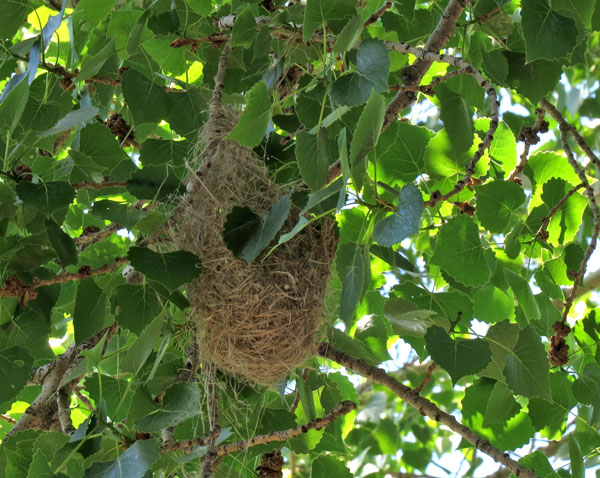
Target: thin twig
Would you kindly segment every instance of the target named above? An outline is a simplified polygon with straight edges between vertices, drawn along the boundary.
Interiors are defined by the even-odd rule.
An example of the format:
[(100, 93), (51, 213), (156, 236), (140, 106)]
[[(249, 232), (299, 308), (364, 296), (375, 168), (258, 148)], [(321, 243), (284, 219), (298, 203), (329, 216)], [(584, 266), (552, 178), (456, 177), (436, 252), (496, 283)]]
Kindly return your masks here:
[(9, 416), (4, 414), (0, 414), (0, 419), (8, 422), (9, 423), (13, 424), (13, 425), (17, 423), (17, 420)]
[(544, 120), (545, 112), (543, 109), (537, 109), (537, 119), (533, 127), (523, 127), (520, 132), (518, 137), (519, 141), (524, 142), (524, 149), (520, 156), (520, 161), (508, 177), (508, 180), (516, 182), (520, 184), (520, 180), (518, 176), (522, 171), (528, 160), (530, 146), (539, 143), (539, 138), (538, 133), (544, 133), (548, 131), (548, 122)]
[(72, 187), (77, 190), (84, 189), (88, 188), (98, 190), (105, 188), (114, 187), (127, 187), (127, 181), (105, 181), (101, 182), (83, 181), (85, 182), (71, 184)]
[(410, 405), (415, 408), (422, 414), (446, 426), (472, 444), (478, 449), (485, 453), (497, 462), (502, 464), (518, 476), (526, 478), (537, 478), (536, 474), (531, 470), (522, 466), (510, 457), (508, 453), (504, 453), (492, 445), (488, 440), (484, 439), (472, 430), (456, 420), (453, 416), (442, 411), (439, 407), (429, 400), (420, 396), (412, 389), (399, 382), (380, 368), (372, 366), (361, 360), (335, 349), (326, 343), (321, 343), (319, 347), (319, 354), (336, 362), (372, 381), (387, 387)]
[(307, 432), (312, 429), (319, 430), (327, 426), (337, 418), (342, 416), (356, 409), (357, 405), (351, 401), (344, 401), (335, 406), (333, 410), (328, 414), (321, 418), (317, 418), (303, 425), (281, 431), (272, 432), (268, 434), (255, 436), (247, 440), (242, 440), (237, 442), (219, 446), (217, 450), (219, 456), (224, 456), (233, 452), (239, 452), (255, 446), (274, 442), (287, 440), (295, 437)]
[(436, 367), (436, 363), (432, 362), (428, 367), (426, 376), (419, 386), (417, 386), (414, 390), (416, 394), (420, 394), (420, 393), (426, 385), (430, 382), (432, 374)]
[(376, 22), (385, 12), (387, 10), (392, 7), (393, 3), (393, 2), (388, 0), (364, 22), (364, 27), (366, 27)]
[(582, 183), (574, 187), (567, 192), (561, 199), (550, 211), (545, 217), (540, 220), (542, 225), (537, 232), (536, 235), (540, 237), (541, 240), (545, 241), (548, 239), (548, 235), (547, 228), (551, 219), (558, 211), (564, 204), (573, 194), (585, 185)]
[(499, 103), (496, 91), (492, 84), (475, 68), (462, 58), (449, 55), (433, 53), (407, 44), (402, 42), (385, 42), (389, 50), (405, 53), (410, 53), (421, 59), (432, 62), (436, 61), (447, 63), (463, 70), (465, 74), (473, 76), (481, 87), (485, 89), (490, 105), (490, 126), (483, 141), (479, 143), (477, 150), (466, 168), (466, 172), (464, 177), (456, 183), (455, 187), (449, 192), (445, 194), (435, 191), (425, 205), (432, 207), (439, 202), (446, 200), (462, 191), (470, 182), (475, 170), (476, 165), (479, 160), (491, 143), (495, 132), (499, 123)]

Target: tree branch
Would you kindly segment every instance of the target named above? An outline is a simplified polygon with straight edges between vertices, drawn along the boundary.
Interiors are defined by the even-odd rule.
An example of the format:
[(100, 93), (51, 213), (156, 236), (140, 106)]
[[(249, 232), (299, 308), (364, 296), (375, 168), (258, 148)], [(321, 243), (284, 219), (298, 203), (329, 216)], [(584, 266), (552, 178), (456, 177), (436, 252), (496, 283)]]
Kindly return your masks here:
[(62, 425), (66, 418), (60, 416), (57, 401), (52, 399), (59, 390), (63, 380), (82, 359), (81, 352), (89, 349), (96, 345), (106, 333), (107, 335), (107, 342), (112, 338), (118, 326), (114, 324), (97, 333), (90, 338), (78, 345), (74, 343), (62, 354), (55, 360), (34, 370), (32, 381), (42, 386), (41, 391), (14, 426), (7, 434), (3, 441), (5, 441), (18, 432), (30, 429), (37, 429), (63, 431)]
[[(463, 11), (466, 4), (465, 0), (451, 0), (444, 11), (437, 25), (425, 44), (424, 50), (428, 52), (437, 52), (447, 44), (454, 32), (455, 26)], [(383, 130), (387, 129), (391, 123), (395, 121), (399, 112), (413, 103), (415, 99), (415, 95), (411, 92), (405, 92), (403, 91), (398, 93), (388, 106), (385, 115)], [(418, 84), (429, 69), (434, 60), (419, 58), (410, 67), (410, 86)]]
[(317, 418), (303, 425), (281, 431), (277, 431), (263, 435), (258, 435), (246, 440), (219, 446), (217, 449), (218, 455), (221, 457), (233, 452), (239, 452), (258, 445), (267, 444), (272, 442), (288, 440), (307, 432), (312, 429), (319, 430), (331, 424), (335, 419), (344, 415), (356, 409), (357, 405), (351, 401), (344, 401), (335, 406), (333, 410), (328, 414), (321, 418)]
[(510, 457), (508, 453), (504, 453), (492, 445), (489, 441), (484, 439), (472, 430), (456, 420), (453, 416), (442, 411), (432, 402), (426, 398), (420, 396), (412, 389), (397, 381), (380, 368), (369, 365), (365, 362), (333, 348), (327, 343), (321, 343), (319, 347), (319, 355), (328, 358), (365, 377), (388, 388), (421, 413), (446, 426), (472, 444), (497, 462), (502, 464), (511, 471), (518, 476), (528, 478), (538, 478), (533, 471), (522, 466)]

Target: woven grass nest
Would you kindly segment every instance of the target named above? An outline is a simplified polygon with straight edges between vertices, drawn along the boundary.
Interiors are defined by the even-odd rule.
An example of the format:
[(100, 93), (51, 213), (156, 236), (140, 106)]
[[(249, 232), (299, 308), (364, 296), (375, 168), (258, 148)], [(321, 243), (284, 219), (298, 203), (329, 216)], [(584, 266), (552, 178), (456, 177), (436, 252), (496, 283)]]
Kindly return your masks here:
[[(228, 107), (212, 104), (210, 117), (199, 137), (197, 148), (191, 163), (196, 172), (188, 178), (187, 191), (182, 205), (183, 211), (175, 237), (178, 247), (195, 253), (202, 259), (203, 274), (187, 287), (198, 335), (198, 343), (202, 362), (250, 383), (269, 386), (284, 378), (310, 356), (316, 353), (317, 335), (322, 325), (325, 293), (335, 250), (335, 239), (332, 220), (313, 222), (290, 240), (265, 257), (274, 242), (250, 265), (234, 256), (223, 241), (223, 229), (227, 216), (235, 206), (246, 206), (259, 215), (265, 214), (284, 193), (281, 187), (270, 180), (265, 165), (252, 151), (225, 137), (237, 121), (238, 114)], [(288, 232), (298, 222), (299, 210), (293, 208), (280, 233)]]

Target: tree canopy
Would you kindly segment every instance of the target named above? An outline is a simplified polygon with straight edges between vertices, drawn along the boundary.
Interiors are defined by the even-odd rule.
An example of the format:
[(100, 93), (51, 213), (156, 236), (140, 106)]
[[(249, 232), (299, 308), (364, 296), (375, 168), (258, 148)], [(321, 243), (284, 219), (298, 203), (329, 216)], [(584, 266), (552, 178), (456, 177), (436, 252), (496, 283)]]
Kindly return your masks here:
[[(222, 476), (353, 477), (507, 476), (581, 478), (597, 471), (600, 445), (600, 326), (594, 290), (600, 283), (595, 250), (600, 229), (596, 179), (599, 173), (600, 0), (103, 0), (0, 0), (0, 282), (0, 470), (9, 478), (65, 477), (86, 478)], [(213, 363), (199, 343), (194, 295), (211, 259), (175, 241), (192, 207), (226, 219), (219, 236), (240, 268), (276, 267), (278, 250), (297, 248), (302, 234), (333, 244), (330, 256), (309, 260), (331, 271), (326, 290), (320, 290), (318, 335), (298, 350), (303, 360), (273, 384), (262, 384)], [(196, 204), (188, 198), (203, 187), (209, 149), (223, 146), (254, 160), (277, 191), (262, 211), (242, 201), (226, 211), (207, 186)], [(297, 273), (281, 272), (281, 295), (289, 297), (304, 268)], [(214, 125), (215, 108), (226, 109), (237, 124), (225, 131)]]

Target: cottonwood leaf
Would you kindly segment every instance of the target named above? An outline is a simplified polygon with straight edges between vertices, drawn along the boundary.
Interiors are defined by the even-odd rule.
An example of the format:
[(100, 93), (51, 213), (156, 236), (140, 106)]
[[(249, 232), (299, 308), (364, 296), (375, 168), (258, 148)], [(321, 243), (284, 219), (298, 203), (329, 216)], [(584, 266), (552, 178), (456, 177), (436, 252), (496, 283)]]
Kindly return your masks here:
[(368, 249), (366, 252), (359, 244), (349, 243), (345, 243), (340, 246), (336, 252), (335, 264), (338, 275), (342, 281), (342, 293), (340, 303), (340, 317), (346, 324), (350, 324), (353, 320), (356, 307), (370, 281), (370, 263)]
[(442, 227), (438, 237), (436, 248), (430, 262), (440, 267), (456, 280), (466, 285), (478, 286), (484, 284), (489, 280), (491, 273), (490, 267), (486, 258), (479, 236), (479, 228), (470, 217), (462, 214), (451, 219)]
[(358, 39), (363, 29), (364, 21), (361, 15), (355, 15), (348, 21), (342, 30), (337, 36), (337, 38), (333, 48), (333, 53), (343, 53), (351, 49)]
[(40, 183), (36, 184), (24, 181), (17, 184), (16, 191), (19, 198), (24, 203), (40, 211), (47, 217), (51, 217), (55, 219), (57, 223), (62, 223), (67, 209), (75, 197), (75, 191), (69, 183), (62, 181)]
[(256, 28), (257, 24), (254, 15), (252, 6), (248, 5), (237, 17), (234, 23), (231, 35), (231, 47), (240, 46), (244, 48), (249, 48), (252, 44), (256, 35)]
[(160, 283), (166, 287), (172, 292), (180, 286), (191, 281), (196, 278), (201, 274), (201, 260), (194, 254), (188, 251), (183, 250), (161, 254), (144, 247), (133, 246), (129, 250), (127, 256), (132, 266), (147, 277)]
[(91, 107), (83, 107), (79, 109), (71, 111), (57, 122), (53, 127), (39, 134), (40, 137), (51, 136), (79, 125), (87, 122), (93, 118), (98, 114), (99, 110), (97, 107), (89, 106)]
[(76, 79), (77, 82), (83, 81), (97, 74), (109, 58), (115, 54), (115, 43), (114, 39), (110, 39), (99, 51), (93, 54), (86, 55), (82, 58), (81, 67)]
[(150, 469), (154, 463), (160, 456), (160, 447), (154, 438), (146, 440), (138, 440), (115, 460), (100, 462), (94, 462), (91, 467), (86, 470), (85, 474), (85, 478), (143, 478)]
[(247, 208), (234, 208), (227, 218), (223, 233), (226, 244), (235, 255), (251, 264), (276, 236), (287, 219), (291, 203), (290, 195), (285, 195), (273, 205), (268, 214), (262, 217), (257, 215)]
[(303, 33), (303, 39), (305, 43), (311, 40), (313, 35), (318, 28), (322, 28), (325, 23), (329, 20), (342, 20), (346, 17), (352, 15), (355, 11), (356, 0), (307, 0), (304, 10)]
[(338, 105), (357, 106), (368, 100), (372, 92), (379, 93), (388, 91), (388, 77), (390, 65), (389, 51), (383, 42), (373, 39), (367, 39), (360, 44), (357, 54), (356, 70), (342, 76), (333, 82), (330, 88), (330, 94), (333, 101)]
[(384, 316), (390, 322), (393, 332), (401, 337), (407, 336), (416, 337), (424, 337), (428, 329), (434, 325), (442, 326), (445, 321), (447, 329), (449, 324), (447, 319), (437, 318), (437, 313), (431, 310), (422, 309), (417, 311), (415, 304), (403, 299), (395, 298), (390, 298), (386, 303), (384, 307)]
[(515, 313), (514, 299), (502, 290), (492, 285), (487, 285), (476, 292), (474, 296), (474, 311), (476, 318), (488, 323), (494, 323), (509, 319), (514, 317)]
[(87, 279), (80, 281), (77, 287), (77, 291), (73, 316), (73, 322), (75, 341), (79, 344), (83, 341), (102, 329), (105, 325), (106, 317), (107, 299), (102, 289), (98, 286), (93, 278), (89, 277)]
[(519, 326), (506, 320), (492, 325), (486, 336), (492, 352), (491, 362), (485, 369), (478, 373), (479, 376), (492, 378), (498, 381), (505, 381), (503, 372), (506, 362), (507, 357), (512, 351), (517, 342), (519, 334)]
[(505, 277), (511, 288), (516, 298), (518, 303), (529, 322), (535, 321), (540, 318), (540, 310), (536, 300), (527, 281), (517, 274), (511, 271), (505, 270)]
[(377, 179), (393, 186), (413, 181), (425, 170), (425, 156), (427, 145), (433, 135), (428, 129), (403, 122), (394, 122), (380, 135), (376, 148)]
[(144, 364), (154, 349), (154, 347), (161, 334), (163, 326), (163, 321), (161, 317), (156, 317), (151, 323), (144, 327), (136, 340), (123, 358), (122, 369), (125, 372), (137, 373)]
[(449, 373), (454, 384), (463, 376), (474, 374), (480, 371), (489, 364), (491, 357), (491, 351), (488, 343), (481, 339), (452, 339), (444, 329), (438, 326), (431, 326), (425, 334), (425, 340), (426, 346), (433, 360), (441, 367)]
[(27, 103), (29, 96), (29, 86), (25, 83), (20, 83), (9, 93), (2, 92), (2, 96), (6, 96), (0, 104), (0, 128), (6, 133), (12, 133), (19, 122), (19, 121)]
[(489, 426), (498, 423), (503, 423), (515, 416), (521, 408), (521, 406), (514, 398), (513, 394), (505, 383), (501, 382), (496, 382), (490, 395), (484, 417), (483, 426)]
[(86, 155), (99, 165), (108, 168), (113, 168), (122, 161), (128, 158), (111, 132), (106, 126), (98, 123), (93, 123), (85, 126), (80, 132), (80, 138), (78, 152), (82, 153)]
[(130, 68), (123, 72), (121, 86), (124, 98), (132, 114), (136, 124), (147, 123), (155, 123), (167, 118), (170, 112), (170, 101), (168, 96), (163, 87), (152, 81), (137, 71)]
[(296, 145), (295, 150), (297, 163), (302, 177), (308, 186), (313, 191), (317, 191), (325, 184), (328, 174), (329, 141), (326, 129), (322, 127), (315, 134), (311, 134), (305, 131), (300, 132), (296, 137)]
[(128, 229), (132, 229), (139, 221), (148, 216), (147, 212), (128, 205), (127, 204), (109, 200), (99, 200), (101, 201), (96, 201), (91, 209), (91, 213), (96, 217), (100, 219), (112, 221)]
[(140, 431), (149, 432), (156, 432), (168, 427), (176, 425), (191, 417), (197, 416), (201, 413), (200, 406), (200, 393), (198, 387), (195, 383), (177, 383), (167, 389), (162, 402), (162, 406), (136, 422), (136, 426)]
[(162, 306), (156, 296), (156, 292), (150, 287), (143, 285), (138, 286), (129, 284), (123, 284), (115, 288), (113, 299), (115, 306), (118, 307), (116, 314), (116, 320), (119, 325), (138, 335), (162, 310)]
[(367, 156), (372, 149), (376, 146), (380, 134), (384, 119), (386, 106), (384, 96), (377, 94), (373, 91), (370, 96), (368, 101), (362, 112), (356, 125), (350, 147), (350, 155), (349, 162), (352, 180), (357, 190), (361, 190), (367, 167)]
[(0, 349), (0, 381), (3, 385), (0, 388), (0, 405), (15, 398), (20, 390), (27, 384), (31, 371), (33, 363), (33, 358), (27, 349), (16, 345)]
[(562, 73), (562, 62), (558, 61), (550, 61), (541, 59), (527, 63), (525, 54), (517, 52), (505, 51), (503, 53), (508, 63), (508, 72), (507, 81), (509, 85), (528, 98), (532, 103), (537, 104), (541, 98), (555, 87), (559, 80)]
[(398, 203), (396, 209), (393, 214), (383, 219), (374, 225), (373, 239), (382, 246), (392, 246), (401, 242), (406, 238), (419, 232), (419, 225), (424, 203), (421, 192), (417, 186), (412, 183), (408, 183), (402, 189), (398, 197)]
[(135, 170), (131, 177), (127, 180), (126, 187), (128, 191), (139, 199), (153, 199), (162, 200), (167, 198), (174, 193), (179, 193), (183, 191), (183, 185), (181, 181), (175, 174), (172, 168), (166, 165), (160, 166), (147, 166), (142, 169)]
[(549, 367), (545, 349), (540, 341), (539, 337), (530, 326), (520, 331), (518, 340), (512, 353), (508, 355), (503, 372), (508, 386), (517, 394), (527, 397), (537, 397), (545, 399), (550, 399), (549, 383), (548, 377), (549, 371)]
[(544, 452), (538, 450), (522, 458), (518, 462), (519, 464), (526, 468), (532, 469), (536, 475), (536, 476), (546, 478), (559, 478), (561, 475), (554, 471)]
[(56, 252), (63, 267), (77, 263), (77, 248), (72, 238), (62, 230), (58, 224), (51, 220), (47, 220), (45, 224), (49, 240), (53, 248)]
[(238, 122), (232, 131), (228, 134), (227, 138), (233, 139), (242, 145), (248, 147), (255, 147), (261, 143), (264, 137), (267, 126), (271, 117), (271, 106), (270, 99), (266, 83), (264, 81), (260, 81), (253, 86), (245, 96), (246, 106)]
[(0, 217), (4, 218), (11, 217), (15, 215), (17, 211), (16, 198), (16, 194), (14, 188), (8, 185), (9, 184), (0, 183)]
[(585, 469), (582, 451), (574, 433), (569, 436), (569, 455), (571, 462), (571, 478), (585, 478)]
[(572, 387), (573, 393), (578, 400), (583, 403), (596, 406), (600, 405), (600, 367), (596, 364), (590, 363), (585, 366), (583, 371), (573, 383)]
[(514, 218), (518, 218), (518, 212), (521, 206), (525, 203), (526, 197), (522, 188), (514, 182), (496, 180), (475, 188), (477, 197), (477, 216), (483, 227), (494, 233), (504, 233), (511, 223)]
[(435, 92), (440, 104), (440, 118), (444, 124), (450, 142), (458, 154), (469, 150), (473, 143), (473, 134), (474, 132), (472, 114), (462, 96), (442, 84), (435, 88)]
[(337, 478), (352, 478), (353, 474), (349, 471), (344, 462), (331, 455), (322, 455), (315, 459), (312, 464), (311, 478), (330, 478), (334, 476)]
[(577, 43), (578, 30), (575, 21), (570, 18), (566, 17), (551, 9), (548, 0), (529, 0), (522, 3), (521, 15), (522, 19), (521, 23), (525, 40), (527, 63), (539, 59), (555, 59), (566, 58), (574, 49)]

